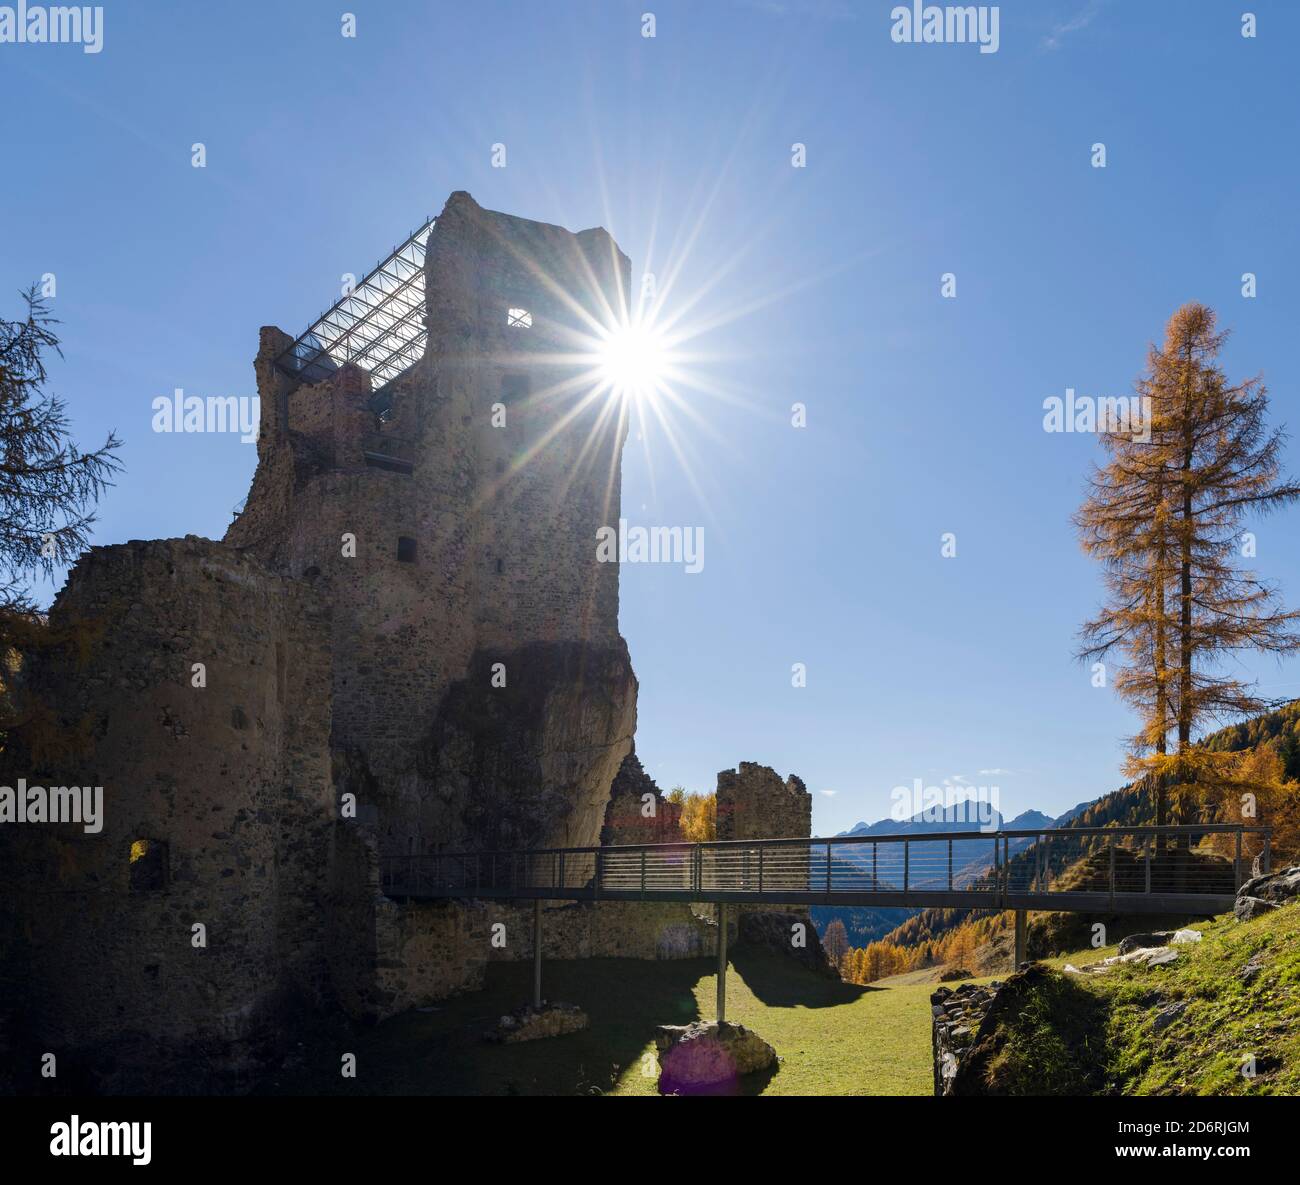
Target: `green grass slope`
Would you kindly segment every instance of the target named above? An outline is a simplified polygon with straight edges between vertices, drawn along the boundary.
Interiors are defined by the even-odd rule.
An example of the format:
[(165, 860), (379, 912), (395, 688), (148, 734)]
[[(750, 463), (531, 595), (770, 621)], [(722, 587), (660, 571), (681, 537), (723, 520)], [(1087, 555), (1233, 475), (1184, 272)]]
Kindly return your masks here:
[[(1178, 946), (1181, 958), (1172, 965), (1150, 968), (1126, 964), (1094, 977), (1060, 971), (1066, 961), (1081, 967), (1084, 958), (1055, 960), (1040, 970), (1021, 1001), (998, 1024), (979, 1065), (977, 1086), (984, 1092), (1009, 1095), (1076, 1094), (1165, 1095), (1300, 1094), (1300, 905), (1292, 904), (1262, 918), (1239, 924), (1230, 915), (1202, 926), (1202, 942)], [(1186, 1006), (1173, 1022), (1158, 1032), (1156, 1014), (1176, 1003)], [(1088, 952), (1090, 960), (1110, 952)]]

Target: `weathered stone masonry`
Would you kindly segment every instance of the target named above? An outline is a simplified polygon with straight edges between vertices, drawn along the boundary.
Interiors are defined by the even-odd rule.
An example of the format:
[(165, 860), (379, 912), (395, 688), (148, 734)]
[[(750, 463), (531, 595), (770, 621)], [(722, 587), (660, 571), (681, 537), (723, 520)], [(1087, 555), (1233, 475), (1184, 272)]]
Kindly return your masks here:
[[(107, 1087), (136, 1084), (120, 1067), (149, 1066), (148, 1080), (175, 1081), (180, 1088), (204, 1089), (207, 1059), (181, 1066), (187, 1049), (222, 1049), (215, 1071), (239, 1079), (259, 1063), (285, 1009), (322, 1004), (325, 957), (311, 903), (325, 901), (334, 812), (329, 753), (328, 656), (324, 607), (312, 589), (270, 573), (258, 562), (211, 541), (191, 538), (92, 549), (76, 566), (50, 617), (55, 628), (74, 618), (96, 623), (100, 636), (85, 655), (63, 655), (33, 673), (31, 690), (86, 739), (66, 769), (49, 769), (50, 782), (104, 784), (104, 830), (88, 835), (79, 824), (10, 826), (3, 829), (5, 1000), (24, 1003), (20, 1031), (50, 1051), (93, 1050), (96, 1076)], [(132, 888), (132, 845), (141, 839), (161, 844), (166, 889)], [(66, 1082), (90, 1084), (87, 1059), (66, 1058)], [(204, 663), (206, 688), (193, 687), (195, 662)], [(195, 947), (194, 924), (205, 926), (207, 947)]]
[[(368, 406), (368, 378), (347, 364), (321, 384), (293, 389), (273, 363), (289, 339), (265, 330), (256, 368), (264, 408), (258, 467), (248, 505), (226, 537), (286, 576), (317, 584), (332, 607), (333, 735), (342, 784), (378, 807), (378, 841), (399, 854), (449, 847), (586, 845), (597, 841), (609, 788), (634, 732), (636, 683), (618, 626), (618, 566), (594, 562), (596, 529), (617, 519), (620, 458), (627, 423), (606, 407), (584, 405), (585, 389), (564, 387), (582, 368), (552, 361), (574, 351), (575, 336), (624, 305), (629, 263), (603, 229), (579, 233), (482, 210), (465, 194), (452, 194), (428, 240), (425, 283), (426, 355), (395, 382), (389, 415), (381, 421)], [(410, 473), (373, 465), (374, 455), (410, 458)], [(529, 328), (508, 325), (510, 307), (530, 312)], [(506, 668), (506, 688), (492, 687), (490, 670), (497, 662)], [(399, 560), (398, 539), (413, 540), (414, 559)], [(504, 403), (507, 424), (494, 427), (492, 409)], [(343, 536), (356, 539), (356, 558), (343, 555)]]
[(741, 762), (737, 770), (719, 772), (717, 784), (717, 832), (719, 840), (741, 840), (776, 837), (811, 837), (811, 797), (800, 778), (793, 775), (783, 781), (771, 768), (750, 762)]

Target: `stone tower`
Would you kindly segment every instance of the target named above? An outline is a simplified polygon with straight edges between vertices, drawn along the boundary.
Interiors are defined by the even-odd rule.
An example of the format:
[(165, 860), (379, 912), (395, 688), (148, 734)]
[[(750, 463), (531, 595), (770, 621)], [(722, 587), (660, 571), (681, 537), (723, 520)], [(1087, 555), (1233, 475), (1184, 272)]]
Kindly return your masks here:
[[(628, 261), (603, 229), (577, 232), (483, 210), (466, 193), (454, 193), (426, 236), (423, 263), (384, 298), (424, 334), (422, 354), (380, 384), (348, 339), (296, 370), (303, 340), (263, 328), (255, 366), (262, 411), (257, 470), (246, 505), (221, 542), (192, 538), (93, 548), (80, 559), (50, 612), (51, 630), (80, 638), (31, 664), (22, 691), (68, 741), (51, 751), (33, 731), (12, 733), (0, 761), (0, 782), (103, 786), (104, 824), (96, 834), (70, 823), (0, 827), (0, 993), (0, 1053), (15, 1032), (41, 1050), (71, 1050), (89, 1089), (174, 1089), (182, 1072), (189, 1090), (253, 1072), (302, 1009), (336, 1004), (372, 1016), (397, 1005), (385, 984), (412, 923), (377, 890), (378, 857), (464, 847), (589, 845), (598, 842), (612, 781), (632, 743), (637, 686), (618, 626), (618, 565), (596, 562), (596, 529), (617, 523), (625, 412), (614, 400), (590, 398), (592, 339), (627, 307)], [(450, 985), (458, 983), (455, 947), (437, 942)], [(365, 337), (376, 313), (357, 319), (348, 334)], [(436, 925), (468, 924), (444, 911)]]
[(331, 608), (333, 745), (340, 785), (377, 809), (380, 841), (388, 852), (426, 851), (439, 844), (455, 847), (584, 845), (597, 842), (608, 792), (634, 732), (636, 683), (618, 626), (618, 568), (595, 562), (596, 528), (617, 521), (625, 418), (619, 406), (591, 398), (592, 335), (627, 307), (628, 261), (603, 229), (580, 233), (483, 210), (466, 193), (454, 193), (428, 236), (424, 267), (426, 346), (423, 357), (374, 398), (367, 374), (348, 364), (317, 385), (296, 385), (275, 362), (289, 342), (277, 331), (264, 330), (257, 368), (263, 415), (258, 469), (247, 505), (225, 538), (283, 576), (316, 584)]

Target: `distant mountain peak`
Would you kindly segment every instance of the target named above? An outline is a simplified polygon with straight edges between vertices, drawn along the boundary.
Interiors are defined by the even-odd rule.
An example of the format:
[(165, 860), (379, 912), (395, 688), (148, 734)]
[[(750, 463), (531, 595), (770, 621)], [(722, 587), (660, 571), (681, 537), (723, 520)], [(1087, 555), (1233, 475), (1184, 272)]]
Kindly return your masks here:
[(1034, 809), (1028, 809), (1005, 824), (1007, 830), (1025, 830), (1038, 828), (1045, 829), (1050, 829), (1059, 824), (1057, 820)]
[[(839, 834), (848, 836), (906, 834), (934, 831), (974, 832), (999, 830), (1006, 826), (1002, 815), (989, 804), (972, 801), (963, 801), (944, 808), (936, 807), (919, 813), (903, 821), (887, 818), (871, 824), (861, 821), (850, 830)], [(1051, 821), (1035, 812), (1025, 812), (1030, 815)], [(1027, 827), (1044, 825), (1032, 820)]]

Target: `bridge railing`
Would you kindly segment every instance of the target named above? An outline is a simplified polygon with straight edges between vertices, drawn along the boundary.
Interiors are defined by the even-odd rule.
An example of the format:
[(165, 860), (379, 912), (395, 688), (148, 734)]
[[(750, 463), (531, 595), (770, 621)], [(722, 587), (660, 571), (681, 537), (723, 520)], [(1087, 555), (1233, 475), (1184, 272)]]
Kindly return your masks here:
[(728, 894), (761, 895), (773, 900), (848, 895), (957, 894), (988, 897), (991, 908), (1015, 895), (1232, 895), (1250, 874), (1253, 858), (1267, 871), (1271, 856), (1269, 829), (1230, 824), (1208, 824), (1195, 826), (1078, 828), (751, 840), (510, 851), (438, 853), (387, 858), (381, 866), (382, 889), (391, 896), (473, 896), (650, 897)]

